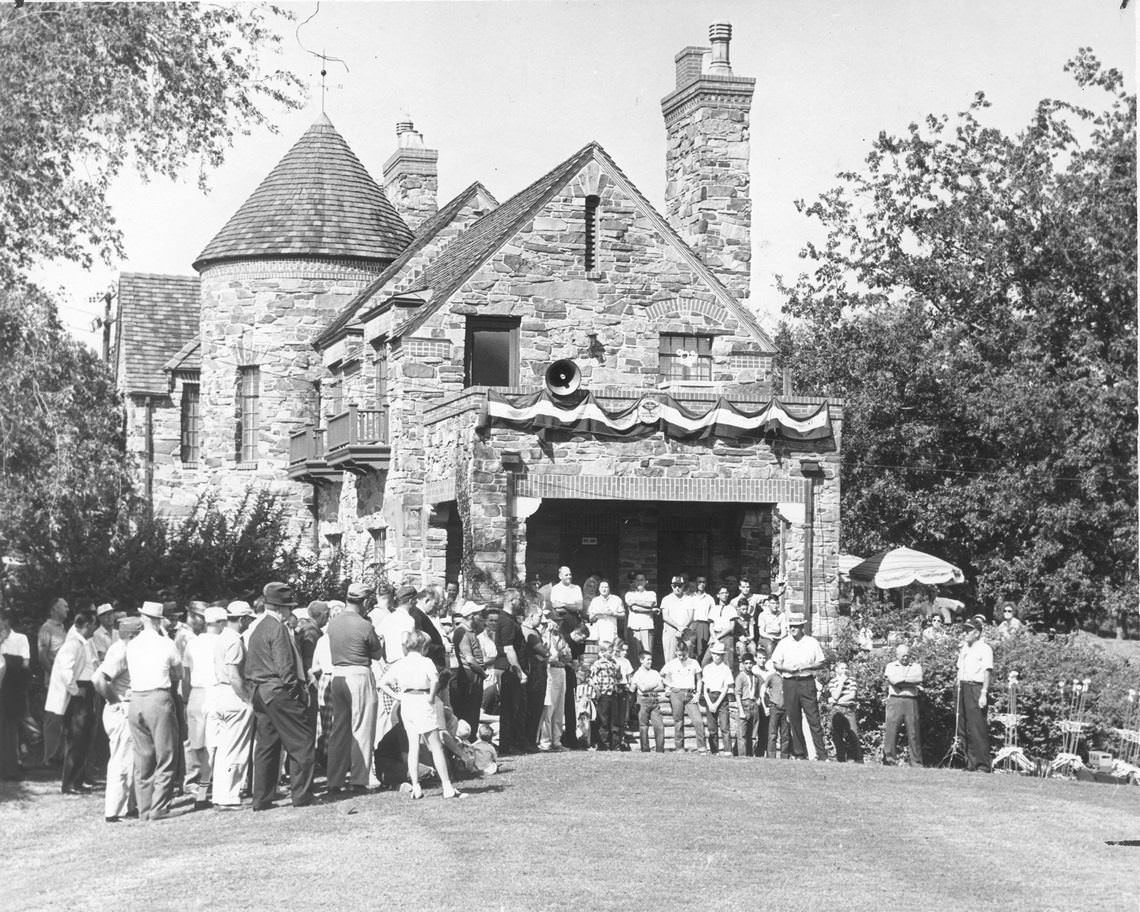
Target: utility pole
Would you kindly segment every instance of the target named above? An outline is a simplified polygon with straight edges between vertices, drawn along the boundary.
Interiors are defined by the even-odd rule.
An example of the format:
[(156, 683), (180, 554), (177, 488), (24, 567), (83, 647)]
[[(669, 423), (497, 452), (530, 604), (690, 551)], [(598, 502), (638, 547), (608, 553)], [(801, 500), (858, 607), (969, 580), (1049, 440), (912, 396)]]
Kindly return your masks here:
[(114, 288), (110, 288), (101, 296), (104, 306), (102, 317), (96, 317), (92, 324), (93, 329), (102, 329), (102, 358), (106, 364), (110, 362), (111, 328), (118, 318), (112, 317), (112, 302), (115, 296)]

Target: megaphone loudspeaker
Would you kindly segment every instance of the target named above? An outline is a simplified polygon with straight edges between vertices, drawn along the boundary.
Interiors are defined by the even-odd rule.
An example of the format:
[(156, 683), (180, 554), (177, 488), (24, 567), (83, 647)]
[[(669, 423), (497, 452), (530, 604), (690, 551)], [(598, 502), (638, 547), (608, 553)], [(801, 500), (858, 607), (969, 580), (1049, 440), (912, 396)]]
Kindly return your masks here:
[(578, 391), (582, 384), (582, 376), (580, 368), (572, 359), (561, 359), (552, 363), (545, 372), (545, 385), (547, 390), (552, 396), (559, 397), (569, 396)]

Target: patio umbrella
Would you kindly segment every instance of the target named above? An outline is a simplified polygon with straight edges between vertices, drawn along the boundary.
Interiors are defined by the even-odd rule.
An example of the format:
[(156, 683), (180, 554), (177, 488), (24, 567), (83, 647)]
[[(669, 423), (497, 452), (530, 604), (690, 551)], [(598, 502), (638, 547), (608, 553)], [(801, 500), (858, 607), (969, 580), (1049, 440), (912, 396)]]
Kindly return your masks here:
[(869, 582), (882, 589), (900, 588), (916, 582), (931, 585), (964, 582), (964, 576), (959, 568), (934, 556), (908, 548), (897, 548), (884, 551), (869, 558), (850, 570), (849, 575), (852, 580)]

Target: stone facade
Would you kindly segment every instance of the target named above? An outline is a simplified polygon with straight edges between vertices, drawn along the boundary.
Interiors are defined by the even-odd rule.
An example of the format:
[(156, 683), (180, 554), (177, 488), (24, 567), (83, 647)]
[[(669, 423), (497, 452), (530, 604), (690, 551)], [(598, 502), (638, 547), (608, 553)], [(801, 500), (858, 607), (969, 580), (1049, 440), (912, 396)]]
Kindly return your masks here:
[(709, 27), (713, 49), (687, 47), (676, 56), (677, 88), (661, 101), (667, 136), (666, 163), (666, 211), (671, 222), (738, 299), (746, 301), (750, 294), (751, 212), (749, 159), (750, 149), (750, 108), (756, 80), (733, 75), (728, 59), (728, 44), (732, 27), (722, 24)]
[(416, 130), (411, 122), (401, 122), (397, 127), (398, 149), (388, 159), (383, 168), (383, 184), (385, 193), (413, 233), (438, 209), (438, 150), (425, 148), (422, 135)]

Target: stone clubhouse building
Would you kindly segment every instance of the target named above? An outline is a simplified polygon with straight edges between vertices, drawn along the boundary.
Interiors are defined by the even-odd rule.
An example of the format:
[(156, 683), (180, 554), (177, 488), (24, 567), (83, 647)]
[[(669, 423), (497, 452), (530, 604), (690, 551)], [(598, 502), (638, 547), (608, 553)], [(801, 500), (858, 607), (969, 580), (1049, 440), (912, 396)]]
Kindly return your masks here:
[(377, 184), (324, 115), (295, 144), (193, 262), (195, 277), (123, 274), (114, 361), (141, 483), (156, 511), (183, 515), (207, 492), (232, 505), (251, 489), (269, 488), (286, 498), (299, 531), (326, 560), (338, 553), (350, 573), (378, 570), (394, 581), (461, 579), (468, 592), (488, 594), (515, 580), (552, 577), (566, 563), (579, 581), (593, 574), (609, 578), (618, 592), (638, 570), (661, 592), (676, 571), (722, 581), (747, 575), (762, 592), (778, 573), (786, 576), (788, 607), (809, 609), (818, 627), (836, 611), (842, 403), (774, 390), (774, 345), (750, 310), (750, 110), (755, 81), (732, 73), (728, 24), (710, 27), (710, 47), (686, 47), (676, 57), (676, 85), (663, 100), (667, 189), (660, 213), (597, 142), (590, 142), (502, 204), (479, 182), (445, 202), (436, 198), (438, 156), (409, 122), (397, 125), (397, 145)]

